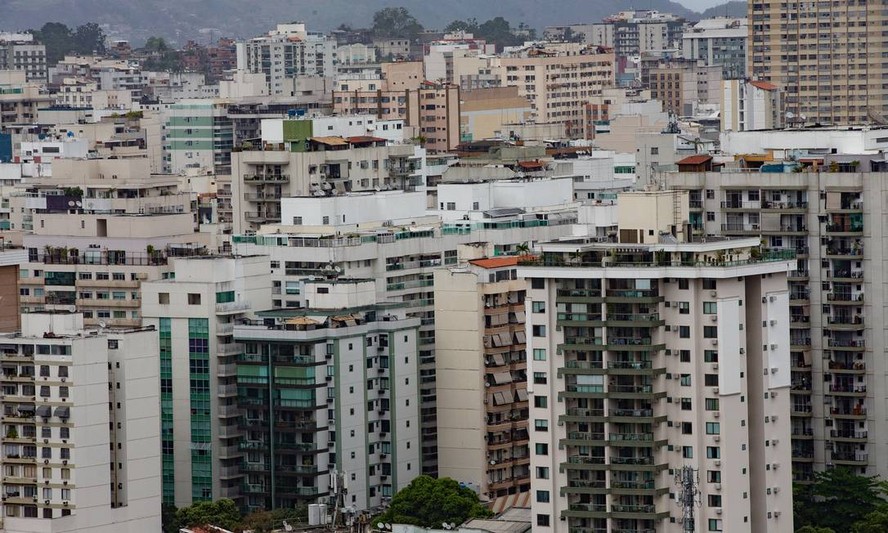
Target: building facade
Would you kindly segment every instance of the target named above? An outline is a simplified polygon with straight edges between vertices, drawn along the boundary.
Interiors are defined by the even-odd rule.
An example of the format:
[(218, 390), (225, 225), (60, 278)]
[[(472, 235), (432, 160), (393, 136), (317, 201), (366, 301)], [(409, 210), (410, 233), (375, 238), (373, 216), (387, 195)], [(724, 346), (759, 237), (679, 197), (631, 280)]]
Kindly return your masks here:
[[(786, 95), (786, 111), (808, 123), (847, 125), (875, 123), (882, 124), (888, 109), (888, 91), (881, 82), (886, 66), (872, 58), (881, 57), (888, 46), (888, 37), (870, 28), (882, 26), (886, 17), (880, 10), (865, 9), (858, 5), (844, 4), (835, 8), (824, 3), (787, 3), (775, 0), (748, 3), (749, 35), (748, 72), (751, 78), (771, 82), (783, 88)], [(797, 36), (790, 40), (787, 35)]]
[(161, 526), (160, 480), (159, 393), (156, 333), (146, 329), (112, 330), (85, 330), (80, 314), (23, 314), (21, 332), (0, 337), (0, 358), (2, 362), (3, 412), (3, 525), (6, 530), (34, 533), (140, 530), (158, 530)]
[(502, 510), (509, 496), (530, 491), (528, 416), (526, 340), (524, 318), (525, 281), (517, 279), (516, 271), (518, 256), (474, 259), (463, 265), (435, 271), (435, 317), (438, 442), (438, 473), (477, 488), (482, 498), (490, 501), (494, 508)]
[(758, 238), (702, 241), (686, 238), (688, 195), (668, 192), (623, 193), (619, 199), (619, 241), (607, 243), (577, 238), (542, 244), (542, 255), (519, 266), (518, 275), (528, 279), (526, 302), (527, 316), (529, 413), (534, 531), (623, 530), (685, 532), (678, 495), (683, 491), (672, 475), (692, 468), (691, 512), (699, 530), (793, 532), (789, 434), (790, 373), (789, 304), (786, 275), (791, 255), (760, 253)]
[(318, 499), (337, 495), (329, 473), (342, 474), (346, 491), (344, 503), (359, 510), (378, 509), (421, 472), (418, 336), (419, 319), (406, 317), (404, 305), (377, 304), (374, 282), (365, 280), (331, 279), (305, 283), (305, 307), (296, 311), (283, 310), (260, 313), (256, 321), (235, 325), (235, 337), (245, 348), (238, 360), (238, 384), (240, 403), (244, 413), (244, 505), (250, 509), (270, 509), (324, 501)]

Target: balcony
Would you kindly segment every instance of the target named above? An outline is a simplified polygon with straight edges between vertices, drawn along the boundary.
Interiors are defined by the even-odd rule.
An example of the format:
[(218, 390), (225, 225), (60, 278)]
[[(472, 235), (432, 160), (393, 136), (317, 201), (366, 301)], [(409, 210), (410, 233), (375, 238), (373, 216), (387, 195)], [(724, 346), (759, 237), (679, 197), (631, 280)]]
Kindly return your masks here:
[(289, 174), (244, 174), (244, 182), (249, 183), (274, 183), (289, 182)]
[(830, 434), (831, 438), (842, 441), (855, 442), (865, 442), (868, 438), (868, 433), (866, 430), (854, 429), (831, 429)]
[(859, 466), (865, 466), (868, 461), (868, 453), (856, 450), (854, 451), (833, 451), (831, 455), (833, 463), (838, 465)]
[(864, 272), (860, 270), (854, 270), (842, 269), (827, 272), (826, 278), (835, 281), (845, 281), (852, 282), (860, 280), (864, 278)]
[(827, 344), (828, 347), (834, 350), (841, 351), (865, 351), (865, 339), (843, 339), (829, 338)]
[(802, 417), (812, 417), (812, 405), (796, 404), (791, 405), (791, 416)]
[(758, 201), (725, 200), (721, 202), (721, 208), (725, 210), (743, 210), (758, 211), (762, 209), (762, 203)]
[(721, 225), (722, 232), (732, 234), (752, 234), (757, 235), (761, 233), (760, 224), (736, 223), (726, 223)]
[(867, 409), (859, 405), (852, 406), (839, 406), (830, 408), (830, 413), (834, 418), (838, 418), (856, 420), (862, 420), (866, 419), (867, 413)]
[(864, 317), (859, 315), (854, 316), (832, 316), (827, 318), (828, 329), (835, 330), (860, 330), (864, 329)]
[(854, 385), (848, 384), (830, 383), (828, 389), (829, 394), (839, 396), (852, 396), (861, 397), (866, 396), (867, 389), (866, 385)]
[(802, 212), (808, 209), (809, 202), (788, 201), (786, 202), (781, 202), (767, 201), (761, 201), (761, 210), (778, 210), (784, 212)]
[(863, 246), (855, 247), (835, 247), (829, 246), (826, 250), (825, 254), (828, 259), (855, 258), (863, 257)]

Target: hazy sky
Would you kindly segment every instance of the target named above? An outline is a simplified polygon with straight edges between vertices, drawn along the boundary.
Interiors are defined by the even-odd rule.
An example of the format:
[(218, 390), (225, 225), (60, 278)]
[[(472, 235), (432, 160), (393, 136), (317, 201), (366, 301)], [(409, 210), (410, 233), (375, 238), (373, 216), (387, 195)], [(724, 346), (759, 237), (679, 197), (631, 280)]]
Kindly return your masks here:
[(674, 0), (674, 1), (696, 11), (700, 11), (707, 8), (722, 4), (724, 3), (724, 0)]

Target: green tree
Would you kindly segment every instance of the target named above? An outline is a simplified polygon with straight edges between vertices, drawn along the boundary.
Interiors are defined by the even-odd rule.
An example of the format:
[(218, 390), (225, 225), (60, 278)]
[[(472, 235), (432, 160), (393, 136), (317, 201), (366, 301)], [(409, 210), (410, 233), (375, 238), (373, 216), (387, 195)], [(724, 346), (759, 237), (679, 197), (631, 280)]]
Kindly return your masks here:
[(177, 518), (177, 510), (175, 506), (170, 504), (162, 504), (162, 527), (163, 533), (178, 533), (181, 527), (181, 525)]
[(471, 18), (466, 20), (455, 20), (448, 24), (444, 29), (444, 31), (450, 33), (460, 31), (475, 34), (479, 28), (479, 24), (476, 18)]
[(816, 527), (808, 525), (796, 530), (796, 533), (837, 533), (833, 529), (827, 528)]
[(405, 7), (388, 7), (375, 12), (373, 19), (373, 24), (371, 31), (375, 37), (386, 38), (397, 38), (414, 40), (423, 29), (423, 26), (409, 12)]
[(381, 515), (373, 519), (373, 522), (408, 524), (428, 528), (439, 528), (445, 523), (453, 523), (460, 524), (471, 518), (491, 516), (490, 510), (480, 504), (477, 494), (469, 488), (462, 487), (454, 480), (450, 478), (435, 479), (424, 475), (416, 478), (406, 487), (396, 493), (392, 499), (390, 507)]
[(106, 35), (99, 25), (95, 23), (87, 23), (77, 27), (72, 36), (72, 41), (73, 51), (82, 54), (94, 54), (92, 53), (103, 54), (105, 51), (105, 43)]
[(47, 22), (38, 30), (31, 30), (35, 38), (40, 42), (45, 45), (48, 65), (54, 65), (67, 53), (71, 50), (72, 34), (71, 30), (67, 25), (56, 22)]
[(176, 515), (176, 519), (182, 527), (189, 527), (205, 525), (212, 525), (232, 530), (239, 526), (241, 519), (241, 515), (236, 504), (231, 499), (222, 499), (217, 501), (201, 501), (177, 510)]
[(888, 531), (888, 504), (883, 504), (876, 510), (868, 514), (861, 520), (855, 523), (852, 528), (852, 533), (883, 533)]
[(807, 526), (831, 529), (837, 531), (849, 531), (850, 526), (862, 520), (885, 504), (883, 497), (884, 489), (876, 477), (859, 476), (845, 468), (835, 468), (816, 474), (814, 483), (807, 487), (799, 486), (794, 489), (794, 500), (795, 524), (800, 527)]
[(307, 523), (308, 517), (308, 507), (304, 505), (296, 508), (279, 508), (272, 511), (257, 511), (249, 514), (241, 521), (240, 528), (245, 531), (250, 530), (256, 533), (270, 533), (276, 530), (281, 530), (285, 528), (284, 522), (292, 526), (302, 523)]

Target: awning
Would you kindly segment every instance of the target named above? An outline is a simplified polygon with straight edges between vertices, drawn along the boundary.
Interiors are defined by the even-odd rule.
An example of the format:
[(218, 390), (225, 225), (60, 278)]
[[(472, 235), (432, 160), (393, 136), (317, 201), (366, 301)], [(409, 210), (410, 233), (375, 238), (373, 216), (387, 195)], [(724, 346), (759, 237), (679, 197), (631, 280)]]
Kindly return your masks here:
[(508, 334), (504, 333), (502, 334), (498, 334), (498, 336), (500, 340), (500, 346), (508, 346), (512, 344), (512, 338), (511, 334)]
[(517, 331), (519, 332), (515, 332), (515, 338), (516, 344), (526, 344), (526, 335), (524, 331)]
[(501, 366), (505, 364), (505, 360), (502, 354), (493, 354), (492, 357), (494, 362), (497, 366)]
[(493, 399), (494, 405), (497, 406), (502, 405), (507, 403), (511, 403), (511, 399), (507, 401), (504, 392), (498, 392), (493, 394)]
[(66, 406), (61, 406), (56, 408), (54, 413), (56, 417), (66, 419), (70, 417), (70, 408)]
[(52, 410), (51, 406), (46, 405), (42, 405), (37, 407), (36, 411), (37, 415), (44, 418), (48, 418), (52, 416)]
[(31, 404), (19, 404), (17, 409), (21, 412), (26, 412), (31, 413), (35, 411), (35, 406)]
[(517, 389), (516, 392), (518, 399), (518, 401), (527, 401), (528, 399), (528, 394), (526, 389)]
[(309, 140), (322, 144), (332, 146), (347, 146), (348, 142), (343, 138), (339, 137), (325, 136), (327, 137), (313, 137)]
[(501, 372), (493, 374), (493, 379), (495, 384), (498, 385), (507, 384), (512, 382), (512, 378), (511, 373), (507, 372)]
[(515, 314), (518, 323), (524, 323), (525, 321), (525, 311), (516, 311)]

